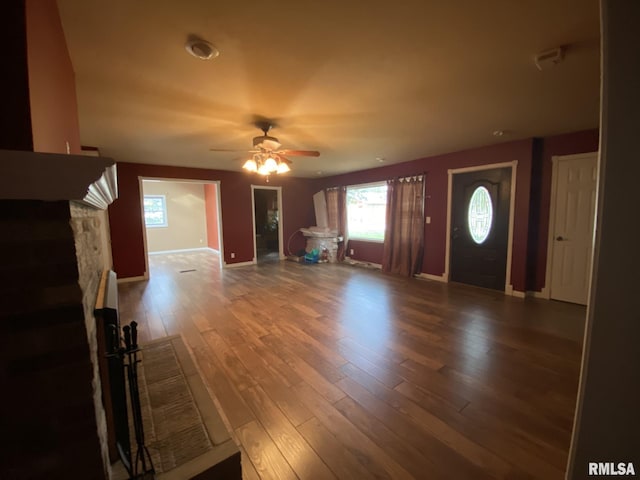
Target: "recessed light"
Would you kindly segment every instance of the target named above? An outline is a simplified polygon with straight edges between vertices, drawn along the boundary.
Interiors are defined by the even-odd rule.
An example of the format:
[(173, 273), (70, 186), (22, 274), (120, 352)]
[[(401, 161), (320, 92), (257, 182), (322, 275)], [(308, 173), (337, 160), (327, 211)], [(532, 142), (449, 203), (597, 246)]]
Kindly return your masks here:
[(376, 157), (376, 160), (380, 163), (386, 162), (385, 161), (385, 157)]

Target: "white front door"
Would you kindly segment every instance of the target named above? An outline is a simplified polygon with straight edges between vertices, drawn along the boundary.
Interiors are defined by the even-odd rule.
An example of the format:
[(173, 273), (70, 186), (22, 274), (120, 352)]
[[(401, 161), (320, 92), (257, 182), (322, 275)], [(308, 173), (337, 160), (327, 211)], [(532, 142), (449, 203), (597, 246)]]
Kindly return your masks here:
[(597, 153), (554, 157), (555, 213), (550, 223), (551, 246), (550, 298), (585, 305), (588, 300), (588, 292), (593, 249), (593, 237), (597, 184)]

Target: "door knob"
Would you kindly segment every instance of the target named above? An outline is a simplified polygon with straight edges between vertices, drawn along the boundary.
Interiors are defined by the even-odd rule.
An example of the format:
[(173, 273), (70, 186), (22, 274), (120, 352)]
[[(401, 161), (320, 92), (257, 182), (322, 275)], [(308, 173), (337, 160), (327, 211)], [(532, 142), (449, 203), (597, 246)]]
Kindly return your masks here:
[(561, 236), (557, 236), (556, 239), (556, 241), (563, 241), (567, 240), (567, 239)]

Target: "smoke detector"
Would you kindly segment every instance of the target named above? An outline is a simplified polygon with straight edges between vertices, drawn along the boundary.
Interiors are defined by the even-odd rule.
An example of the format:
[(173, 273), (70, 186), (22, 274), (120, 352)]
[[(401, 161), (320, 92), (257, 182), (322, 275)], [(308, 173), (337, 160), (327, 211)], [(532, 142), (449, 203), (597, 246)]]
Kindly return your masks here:
[(557, 48), (548, 50), (539, 53), (534, 57), (534, 61), (537, 68), (541, 71), (546, 70), (553, 67), (562, 62), (563, 58), (564, 50), (561, 46)]
[(195, 36), (189, 36), (185, 45), (186, 51), (191, 55), (202, 60), (208, 60), (217, 57), (220, 53), (218, 49), (214, 47), (211, 43), (200, 38)]

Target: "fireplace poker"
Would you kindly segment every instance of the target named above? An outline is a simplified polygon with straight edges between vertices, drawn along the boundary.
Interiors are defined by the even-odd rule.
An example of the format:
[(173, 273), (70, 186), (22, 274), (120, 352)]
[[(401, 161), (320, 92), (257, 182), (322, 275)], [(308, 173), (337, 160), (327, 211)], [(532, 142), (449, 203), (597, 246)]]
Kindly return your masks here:
[(145, 479), (150, 473), (152, 479), (155, 472), (149, 451), (145, 444), (144, 431), (142, 419), (142, 411), (140, 401), (137, 368), (140, 361), (137, 356), (139, 350), (137, 342), (137, 322), (133, 321), (130, 325), (123, 327), (124, 335), (125, 349), (128, 361), (127, 368), (131, 406), (137, 448), (135, 459), (132, 463), (132, 478), (136, 479), (140, 478)]

